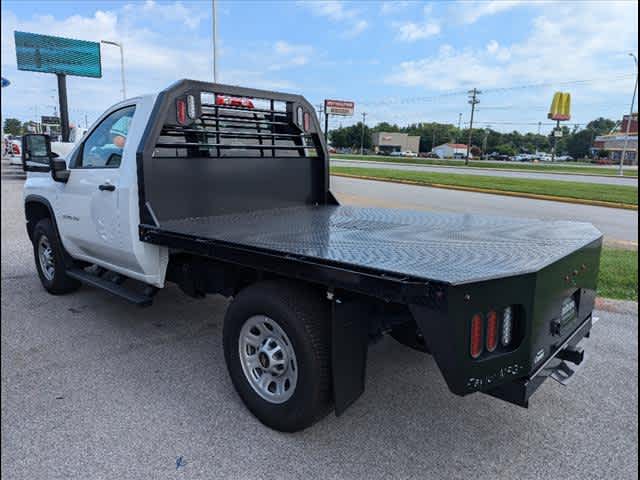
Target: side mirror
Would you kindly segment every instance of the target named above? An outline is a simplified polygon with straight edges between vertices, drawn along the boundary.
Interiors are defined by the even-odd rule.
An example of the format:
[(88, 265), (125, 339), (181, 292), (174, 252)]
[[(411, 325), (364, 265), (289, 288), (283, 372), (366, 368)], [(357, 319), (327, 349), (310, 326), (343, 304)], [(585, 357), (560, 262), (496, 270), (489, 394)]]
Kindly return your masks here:
[(59, 159), (57, 154), (53, 153), (55, 155), (55, 159), (52, 155), (50, 162), (51, 174), (54, 181), (64, 183), (68, 181), (70, 173), (70, 170), (67, 169), (66, 161), (63, 159)]
[(23, 171), (46, 172), (50, 171), (51, 147), (49, 135), (39, 134), (27, 134), (22, 136), (22, 147), (21, 152)]

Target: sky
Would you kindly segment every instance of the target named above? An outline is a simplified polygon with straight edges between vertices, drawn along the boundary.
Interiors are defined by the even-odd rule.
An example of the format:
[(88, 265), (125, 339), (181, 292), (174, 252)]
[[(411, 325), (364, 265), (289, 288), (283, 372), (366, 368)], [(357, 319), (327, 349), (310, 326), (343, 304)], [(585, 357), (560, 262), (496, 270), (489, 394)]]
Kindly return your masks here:
[[(316, 105), (326, 98), (352, 100), (357, 104), (354, 117), (331, 117), (331, 127), (359, 122), (364, 111), (368, 125), (384, 121), (401, 125), (434, 121), (466, 126), (471, 113), (466, 91), (473, 88), (481, 89), (474, 122), (479, 127), (548, 133), (553, 126), (546, 116), (554, 90), (572, 93), (572, 120), (566, 124), (579, 126), (599, 116), (617, 119), (629, 111), (635, 79), (635, 66), (629, 53), (638, 54), (638, 1), (521, 1), (509, 0), (420, 2), (416, 1), (217, 1), (218, 49), (218, 82), (301, 94)], [(1, 71), (12, 83), (2, 90), (2, 116), (26, 120), (53, 114), (58, 102), (55, 75), (16, 70), (14, 30), (95, 41), (112, 40), (124, 42), (127, 97), (157, 91), (181, 78), (212, 81), (211, 0), (179, 1), (140, 0), (104, 1), (3, 0), (1, 6)], [(120, 100), (120, 51), (114, 46), (102, 46), (102, 78), (67, 77), (70, 119), (77, 124), (92, 123), (103, 110)]]

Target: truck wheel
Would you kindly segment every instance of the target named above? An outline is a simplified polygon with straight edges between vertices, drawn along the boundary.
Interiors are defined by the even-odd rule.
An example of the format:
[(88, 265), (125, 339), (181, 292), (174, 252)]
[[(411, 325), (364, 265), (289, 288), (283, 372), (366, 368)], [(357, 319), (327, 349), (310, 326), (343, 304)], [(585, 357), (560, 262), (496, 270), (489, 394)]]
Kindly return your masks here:
[(42, 284), (49, 293), (56, 294), (62, 294), (69, 293), (76, 290), (81, 286), (80, 282), (67, 276), (63, 257), (64, 253), (56, 232), (50, 219), (42, 219), (36, 225), (33, 232), (33, 244), (36, 267)]
[(263, 424), (280, 431), (293, 432), (308, 427), (329, 413), (332, 407), (329, 316), (327, 306), (319, 292), (284, 281), (265, 281), (247, 287), (237, 295), (227, 310), (224, 323), (223, 341), (226, 364), (234, 386), (247, 407)]

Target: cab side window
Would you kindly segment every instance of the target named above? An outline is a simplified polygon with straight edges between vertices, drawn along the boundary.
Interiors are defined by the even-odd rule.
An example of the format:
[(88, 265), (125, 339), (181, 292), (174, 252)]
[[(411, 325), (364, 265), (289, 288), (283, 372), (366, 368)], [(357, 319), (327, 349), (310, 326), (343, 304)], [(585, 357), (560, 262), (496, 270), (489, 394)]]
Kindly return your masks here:
[(88, 137), (83, 144), (82, 151), (75, 163), (75, 168), (118, 168), (121, 162), (123, 150), (126, 143), (130, 125), (135, 111), (135, 106), (130, 106), (119, 110), (106, 117)]

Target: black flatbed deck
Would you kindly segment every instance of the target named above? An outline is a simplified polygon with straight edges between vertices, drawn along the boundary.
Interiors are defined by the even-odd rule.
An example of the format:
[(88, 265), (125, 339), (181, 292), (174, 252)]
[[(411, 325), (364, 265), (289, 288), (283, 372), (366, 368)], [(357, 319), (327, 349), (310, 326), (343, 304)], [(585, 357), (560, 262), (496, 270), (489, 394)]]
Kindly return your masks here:
[(421, 280), (442, 282), (454, 285), (507, 277), (534, 272), (601, 238), (602, 234), (590, 224), (566, 221), (546, 221), (460, 214), (447, 214), (390, 209), (326, 205), (282, 208), (214, 216), (163, 221), (155, 230), (198, 242), (223, 242), (227, 245), (249, 248), (285, 256), (293, 256), (319, 263), (326, 262), (352, 270), (364, 270)]

